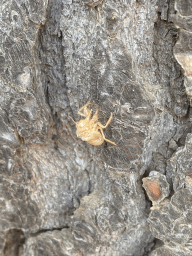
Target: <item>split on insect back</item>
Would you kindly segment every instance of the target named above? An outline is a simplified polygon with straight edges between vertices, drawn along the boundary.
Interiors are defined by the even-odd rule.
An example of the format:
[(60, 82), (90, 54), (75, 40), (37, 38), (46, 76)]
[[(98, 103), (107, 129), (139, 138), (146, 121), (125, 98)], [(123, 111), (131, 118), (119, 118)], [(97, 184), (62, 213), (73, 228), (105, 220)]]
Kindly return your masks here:
[(107, 139), (106, 139), (104, 134), (103, 129), (107, 128), (111, 121), (113, 116), (111, 112), (111, 114), (110, 117), (107, 122), (106, 125), (102, 125), (99, 121), (98, 123), (98, 107), (96, 110), (95, 114), (92, 115), (92, 109), (89, 109), (88, 107), (91, 103), (89, 100), (84, 106), (79, 109), (78, 114), (84, 117), (86, 117), (85, 118), (76, 123), (75, 120), (74, 123), (76, 124), (77, 132), (76, 130), (77, 137), (81, 138), (83, 141), (87, 141), (89, 144), (97, 146), (102, 144), (105, 141), (110, 143), (116, 146), (117, 145), (113, 142)]

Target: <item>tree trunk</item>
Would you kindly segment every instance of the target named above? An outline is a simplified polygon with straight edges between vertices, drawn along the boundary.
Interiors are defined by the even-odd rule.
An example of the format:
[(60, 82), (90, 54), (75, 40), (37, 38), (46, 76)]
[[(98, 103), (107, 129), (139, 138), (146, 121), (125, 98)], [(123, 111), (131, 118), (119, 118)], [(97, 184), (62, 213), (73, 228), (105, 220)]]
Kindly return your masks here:
[[(46, 0), (2, 0), (0, 6), (0, 163), (0, 255), (13, 256), (60, 256), (64, 255), (77, 256), (151, 256), (180, 255), (187, 256), (192, 254), (192, 137), (191, 130), (192, 112), (190, 107), (192, 92), (192, 2), (188, 0)], [(90, 105), (78, 112), (89, 101)], [(111, 116), (111, 122), (103, 128)], [(98, 120), (95, 114), (98, 108)]]

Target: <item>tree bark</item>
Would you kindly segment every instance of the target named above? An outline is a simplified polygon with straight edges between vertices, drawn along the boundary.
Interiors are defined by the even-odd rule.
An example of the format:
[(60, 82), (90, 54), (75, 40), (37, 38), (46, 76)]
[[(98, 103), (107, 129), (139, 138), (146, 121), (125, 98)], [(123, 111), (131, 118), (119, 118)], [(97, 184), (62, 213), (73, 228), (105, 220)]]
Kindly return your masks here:
[[(191, 128), (192, 114), (191, 108), (192, 86), (192, 4), (189, 0), (45, 0), (3, 0), (0, 4), (0, 178), (0, 255), (11, 256), (53, 255), (90, 256), (135, 256), (148, 255), (152, 256), (177, 255), (187, 256), (192, 254), (192, 140)], [(78, 112), (88, 101), (92, 102), (87, 108), (92, 110), (93, 116), (98, 108), (98, 122), (105, 126), (112, 113), (113, 117), (109, 125), (103, 130), (105, 138), (116, 143), (116, 146), (105, 141), (99, 146), (89, 144), (83, 136), (77, 137), (76, 125), (83, 117)], [(102, 136), (101, 130), (92, 131), (90, 123), (82, 128), (83, 133), (88, 127), (91, 136)]]

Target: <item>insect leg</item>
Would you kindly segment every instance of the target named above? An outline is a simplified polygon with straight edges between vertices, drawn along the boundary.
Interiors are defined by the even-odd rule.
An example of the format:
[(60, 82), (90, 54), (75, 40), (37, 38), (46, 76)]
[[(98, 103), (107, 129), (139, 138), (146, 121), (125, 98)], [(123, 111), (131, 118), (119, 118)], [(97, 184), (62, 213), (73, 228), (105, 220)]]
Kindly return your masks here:
[(111, 115), (107, 122), (105, 126), (103, 125), (99, 122), (97, 123), (99, 127), (103, 128), (103, 129), (107, 127), (110, 123), (113, 117), (113, 116), (112, 112)]
[(105, 136), (103, 132), (103, 129), (101, 128), (98, 129), (100, 130), (104, 140), (107, 142), (108, 142), (116, 146), (116, 143), (113, 142), (105, 138)]
[(87, 115), (81, 112), (87, 107), (87, 106), (91, 104), (91, 103), (89, 100), (84, 106), (79, 109), (78, 114), (82, 116), (86, 117)]
[(96, 111), (92, 118), (93, 123), (95, 123), (98, 119), (98, 106), (96, 110)]
[(76, 124), (76, 123), (71, 116), (70, 117), (75, 124)]

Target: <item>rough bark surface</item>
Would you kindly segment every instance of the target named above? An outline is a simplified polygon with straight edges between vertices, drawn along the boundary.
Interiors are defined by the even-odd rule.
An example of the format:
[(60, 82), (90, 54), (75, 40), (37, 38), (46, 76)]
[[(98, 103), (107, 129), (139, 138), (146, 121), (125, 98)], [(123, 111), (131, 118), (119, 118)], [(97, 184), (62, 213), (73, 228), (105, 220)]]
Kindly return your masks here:
[[(192, 88), (192, 2), (188, 0), (40, 0), (2, 0), (0, 4), (0, 255), (11, 256), (65, 256), (143, 256), (187, 256), (192, 254), (192, 136), (191, 132), (192, 112), (191, 108)], [(77, 138), (75, 125), (71, 117), (77, 122), (82, 118), (77, 111), (90, 100), (93, 113), (99, 107), (99, 121), (104, 125), (113, 112), (112, 122), (104, 131), (106, 138), (115, 142), (117, 147), (105, 142), (99, 146), (94, 146)]]

